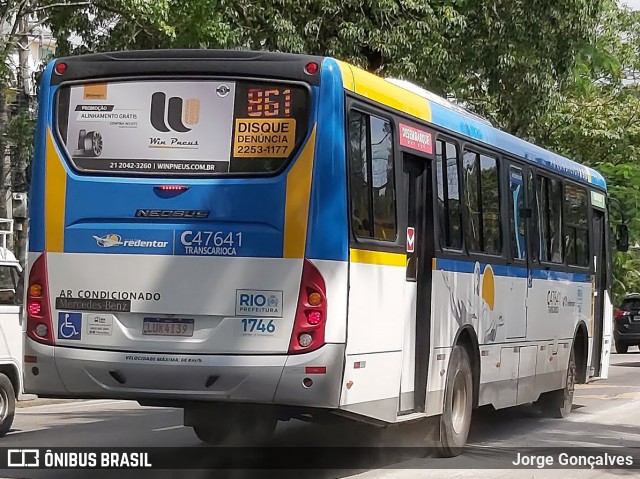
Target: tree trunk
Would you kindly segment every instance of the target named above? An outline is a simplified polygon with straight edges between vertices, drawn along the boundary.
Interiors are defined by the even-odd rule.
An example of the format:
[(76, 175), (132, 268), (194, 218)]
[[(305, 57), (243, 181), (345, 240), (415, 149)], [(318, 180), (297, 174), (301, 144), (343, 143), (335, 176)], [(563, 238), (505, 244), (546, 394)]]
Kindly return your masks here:
[[(31, 91), (31, 72), (29, 66), (29, 35), (31, 28), (27, 16), (23, 16), (20, 20), (19, 63), (19, 77), (18, 94), (23, 96), (24, 102), (19, 102), (20, 110), (17, 114), (24, 115), (29, 115)], [(11, 189), (12, 193), (27, 193), (27, 182), (26, 173), (28, 158), (27, 159), (28, 151), (25, 147), (24, 141), (21, 141), (14, 150), (11, 167), (12, 171), (11, 180)], [(26, 264), (28, 223), (26, 218), (15, 218), (14, 253), (24, 269)]]
[(0, 218), (7, 218), (7, 209), (6, 200), (8, 188), (7, 182), (10, 166), (8, 161), (8, 146), (6, 140), (6, 133), (8, 121), (6, 90), (3, 87), (0, 91)]

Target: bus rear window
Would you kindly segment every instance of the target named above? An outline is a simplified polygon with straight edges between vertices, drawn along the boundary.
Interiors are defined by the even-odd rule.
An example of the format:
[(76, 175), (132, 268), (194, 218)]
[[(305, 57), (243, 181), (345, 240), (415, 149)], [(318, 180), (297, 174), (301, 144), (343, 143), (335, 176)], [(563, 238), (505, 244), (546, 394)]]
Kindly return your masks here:
[(194, 80), (143, 80), (137, 81), (119, 81), (63, 86), (58, 94), (56, 115), (59, 137), (66, 147), (71, 163), (79, 170), (85, 172), (154, 175), (209, 175), (238, 173), (255, 174), (276, 172), (293, 156), (306, 135), (308, 127), (308, 91), (304, 86), (269, 82)]

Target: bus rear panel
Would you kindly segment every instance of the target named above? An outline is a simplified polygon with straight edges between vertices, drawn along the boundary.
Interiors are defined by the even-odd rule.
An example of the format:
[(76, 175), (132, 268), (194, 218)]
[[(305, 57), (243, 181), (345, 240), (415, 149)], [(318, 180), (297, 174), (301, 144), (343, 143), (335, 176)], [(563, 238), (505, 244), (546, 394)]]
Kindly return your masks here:
[[(31, 217), (29, 314), (25, 355), (37, 357), (37, 367), (26, 371), (26, 389), (41, 396), (240, 401), (333, 407), (338, 406), (344, 349), (345, 263), (305, 258), (313, 173), (319, 169), (316, 146), (328, 129), (317, 127), (321, 59), (270, 54), (177, 52), (133, 53), (65, 58), (52, 63), (45, 72), (42, 92)], [(337, 189), (323, 200), (344, 202), (344, 189)], [(342, 108), (339, 99), (328, 107)], [(302, 380), (313, 377), (311, 387)]]

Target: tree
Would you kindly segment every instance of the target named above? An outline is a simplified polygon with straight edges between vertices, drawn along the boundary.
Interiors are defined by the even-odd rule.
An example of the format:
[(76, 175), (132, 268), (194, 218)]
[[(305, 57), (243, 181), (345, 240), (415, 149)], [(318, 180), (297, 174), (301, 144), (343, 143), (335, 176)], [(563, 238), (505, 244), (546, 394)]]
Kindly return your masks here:
[[(490, 119), (495, 125), (579, 161), (600, 169), (607, 177), (612, 195), (620, 200), (634, 216), (631, 231), (633, 240), (640, 238), (640, 224), (636, 218), (640, 173), (638, 157), (640, 90), (627, 80), (636, 78), (640, 65), (639, 16), (619, 7), (615, 0), (488, 0), (480, 3), (467, 0), (159, 0), (153, 1), (131, 0), (12, 0), (13, 14), (1, 13), (7, 18), (18, 18), (17, 9), (48, 25), (57, 37), (58, 55), (113, 50), (155, 48), (232, 48), (276, 50), (334, 56), (383, 75), (407, 79), (437, 93), (457, 100), (472, 110)], [(624, 278), (630, 262), (618, 256), (616, 272)], [(0, 131), (8, 124), (0, 118)], [(26, 129), (16, 122), (16, 131)]]
[[(572, 77), (568, 77), (556, 94), (555, 107), (539, 118), (529, 131), (529, 136), (536, 142), (561, 154), (599, 170), (606, 177), (611, 197), (619, 201), (626, 216), (630, 221), (630, 238), (634, 244), (640, 242), (640, 87), (638, 83), (640, 68), (640, 14), (618, 6), (615, 2), (607, 1), (600, 13), (595, 37), (578, 52)], [(626, 253), (616, 253), (614, 260), (614, 299), (617, 304), (624, 293), (640, 291), (640, 276), (638, 272), (640, 256), (637, 250)], [(621, 220), (621, 214), (613, 207), (611, 218), (615, 224)]]

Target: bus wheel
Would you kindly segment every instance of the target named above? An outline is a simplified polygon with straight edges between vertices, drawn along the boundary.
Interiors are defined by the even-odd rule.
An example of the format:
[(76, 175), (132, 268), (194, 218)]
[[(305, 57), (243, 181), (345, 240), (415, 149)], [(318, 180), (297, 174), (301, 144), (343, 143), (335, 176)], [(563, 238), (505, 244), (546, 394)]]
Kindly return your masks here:
[(445, 387), (444, 409), (440, 419), (440, 438), (438, 444), (439, 455), (446, 457), (451, 457), (459, 455), (467, 440), (471, 421), (472, 411), (473, 385), (471, 365), (466, 349), (460, 345), (456, 345), (453, 349)]
[(0, 373), (0, 437), (4, 437), (9, 431), (13, 423), (15, 411), (15, 392), (12, 383), (6, 375)]
[(576, 363), (573, 349), (571, 350), (567, 372), (566, 384), (564, 388), (546, 393), (542, 395), (539, 401), (543, 411), (547, 416), (558, 418), (565, 418), (570, 414), (572, 407), (575, 387), (576, 375)]

